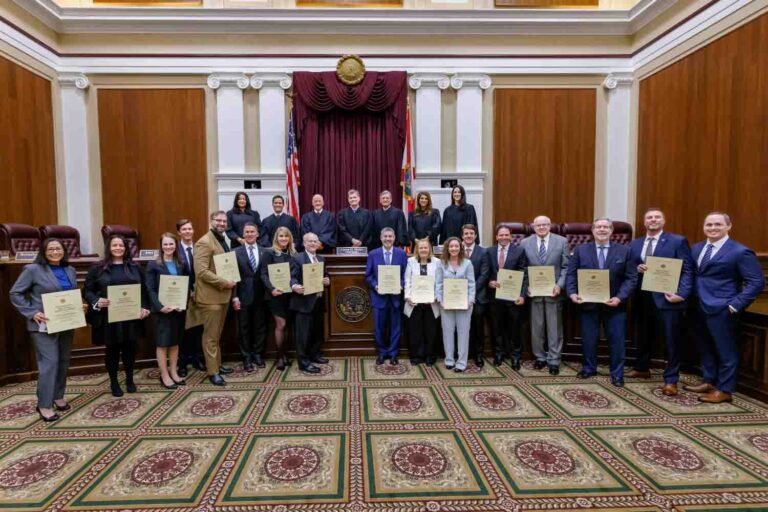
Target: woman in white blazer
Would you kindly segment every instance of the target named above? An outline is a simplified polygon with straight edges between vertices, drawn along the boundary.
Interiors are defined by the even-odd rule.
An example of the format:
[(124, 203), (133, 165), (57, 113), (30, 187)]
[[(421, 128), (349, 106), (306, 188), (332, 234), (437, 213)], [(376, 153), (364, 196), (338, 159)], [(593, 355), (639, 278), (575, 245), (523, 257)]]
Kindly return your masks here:
[(423, 303), (415, 304), (412, 298), (412, 293), (414, 277), (422, 275), (434, 276), (441, 261), (433, 256), (431, 243), (429, 238), (415, 240), (415, 255), (408, 259), (405, 275), (405, 283), (404, 296), (406, 303), (404, 307), (404, 313), (409, 319), (409, 356), (411, 364), (417, 365), (426, 362), (427, 366), (432, 366), (436, 360), (435, 348), (438, 329), (438, 319), (440, 315), (440, 310), (435, 296), (435, 301), (430, 304)]
[[(475, 294), (475, 283), (474, 268), (470, 260), (465, 257), (459, 239), (451, 236), (444, 244), (440, 262), (436, 275), (436, 294), (441, 307), (441, 318), (446, 369), (452, 369), (456, 372), (463, 372), (467, 366), (470, 324)], [(467, 279), (467, 309), (445, 309), (444, 294), (444, 282), (451, 279)], [(454, 337), (457, 333), (458, 345), (454, 346)], [(458, 358), (453, 356), (458, 350)]]

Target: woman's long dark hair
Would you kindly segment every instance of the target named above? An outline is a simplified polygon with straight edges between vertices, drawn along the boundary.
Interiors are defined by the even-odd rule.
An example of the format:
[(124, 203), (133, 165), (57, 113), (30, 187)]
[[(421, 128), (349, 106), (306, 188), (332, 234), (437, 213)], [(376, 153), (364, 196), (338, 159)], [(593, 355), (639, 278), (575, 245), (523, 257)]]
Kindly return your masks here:
[[(415, 204), (414, 215), (431, 215), (433, 210), (431, 194), (425, 191), (417, 193)], [(420, 204), (420, 199), (422, 196), (426, 197), (428, 201), (427, 207), (423, 209)]]
[[(466, 209), (466, 191), (462, 185), (457, 185), (451, 189), (451, 205), (456, 206), (462, 211)], [(458, 205), (455, 204), (453, 197), (453, 192), (457, 189), (461, 192), (461, 197)]]
[(251, 212), (251, 205), (249, 197), (245, 191), (239, 191), (235, 194), (234, 198), (232, 210), (235, 211), (241, 210), (237, 203), (240, 196), (244, 196), (246, 203), (244, 212)]
[(108, 268), (112, 263), (112, 256), (110, 248), (112, 240), (119, 239), (124, 243), (125, 251), (123, 258), (123, 265), (126, 266), (133, 265), (133, 261), (130, 254), (128, 242), (125, 237), (119, 234), (114, 234), (109, 236), (105, 244), (105, 255), (97, 264), (102, 272)]
[(179, 273), (181, 273), (184, 269), (184, 264), (180, 256), (178, 248), (179, 241), (175, 235), (169, 232), (166, 232), (161, 235), (159, 239), (160, 249), (158, 255), (156, 259), (156, 263), (161, 266), (165, 266), (165, 257), (162, 248), (163, 239), (168, 238), (173, 239), (176, 247), (173, 255), (172, 260), (176, 266)]
[(68, 259), (68, 254), (67, 250), (65, 246), (60, 239), (56, 238), (46, 238), (42, 243), (39, 248), (37, 255), (34, 261), (35, 264), (50, 266), (46, 256), (47, 246), (54, 242), (55, 242), (60, 244), (63, 250), (63, 257), (58, 266), (64, 267), (69, 264)]

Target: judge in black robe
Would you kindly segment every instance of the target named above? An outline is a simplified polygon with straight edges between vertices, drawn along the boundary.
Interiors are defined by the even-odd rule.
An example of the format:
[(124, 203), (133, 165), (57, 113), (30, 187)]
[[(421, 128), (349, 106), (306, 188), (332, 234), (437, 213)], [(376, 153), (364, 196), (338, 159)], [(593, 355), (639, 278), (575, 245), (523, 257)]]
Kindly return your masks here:
[(370, 242), (372, 223), (372, 215), (370, 211), (364, 208), (360, 207), (360, 193), (353, 189), (348, 192), (348, 197), (349, 207), (340, 210), (337, 215), (338, 223), (338, 242), (340, 247), (367, 247)]
[(440, 212), (432, 206), (431, 195), (427, 192), (419, 192), (416, 197), (416, 206), (414, 211), (409, 213), (408, 218), (408, 234), (409, 242), (415, 247), (414, 241), (426, 238), (429, 238), (431, 246), (438, 245), (438, 240), (441, 228), (441, 223)]
[(395, 231), (395, 245), (402, 248), (408, 244), (408, 235), (405, 216), (402, 210), (392, 206), (392, 194), (388, 191), (383, 191), (380, 195), (380, 203), (382, 208), (378, 209), (373, 212), (372, 231), (370, 249), (381, 247), (380, 234), (382, 229), (389, 227)]
[(337, 246), (336, 219), (333, 213), (324, 209), (324, 201), (323, 196), (319, 194), (315, 194), (312, 199), (313, 210), (302, 215), (301, 220), (301, 235), (311, 232), (317, 235), (323, 246), (322, 252), (329, 253)]
[(477, 233), (477, 239), (480, 240), (480, 228), (474, 206), (466, 202), (466, 193), (463, 186), (457, 185), (451, 190), (452, 204), (443, 211), (442, 224), (440, 243), (444, 243), (449, 237), (458, 237), (460, 240), (462, 236), (462, 227), (466, 224), (470, 224), (476, 227)]
[(294, 240), (300, 240), (300, 229), (297, 221), (293, 216), (283, 212), (284, 206), (284, 197), (277, 195), (272, 198), (273, 213), (266, 217), (262, 221), (264, 233), (260, 234), (259, 245), (266, 247), (271, 247), (274, 234), (279, 227), (285, 227), (289, 229), (293, 236)]

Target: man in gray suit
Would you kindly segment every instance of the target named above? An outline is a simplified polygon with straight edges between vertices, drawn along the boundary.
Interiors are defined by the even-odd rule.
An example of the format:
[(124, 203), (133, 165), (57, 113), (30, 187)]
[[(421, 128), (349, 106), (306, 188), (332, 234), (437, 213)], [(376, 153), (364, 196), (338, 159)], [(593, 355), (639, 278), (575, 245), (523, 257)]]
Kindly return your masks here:
[[(531, 301), (531, 329), (532, 349), (536, 359), (534, 366), (537, 370), (548, 366), (550, 375), (558, 375), (563, 344), (563, 331), (562, 314), (565, 295), (561, 292), (565, 288), (566, 272), (569, 256), (568, 244), (564, 237), (550, 232), (551, 222), (547, 216), (537, 216), (533, 222), (535, 234), (524, 239), (521, 243), (529, 263), (529, 272), (533, 266), (553, 266), (556, 284), (550, 297), (533, 297)], [(545, 340), (549, 350), (544, 350)]]

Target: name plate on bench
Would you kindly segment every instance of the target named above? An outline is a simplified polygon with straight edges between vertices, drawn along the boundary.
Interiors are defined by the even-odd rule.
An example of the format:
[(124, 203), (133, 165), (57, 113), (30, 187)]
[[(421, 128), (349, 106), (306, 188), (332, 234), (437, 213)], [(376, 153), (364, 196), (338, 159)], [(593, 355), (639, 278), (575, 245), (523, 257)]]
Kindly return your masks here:
[(15, 255), (15, 261), (34, 261), (38, 254), (38, 251), (18, 251)]
[(360, 255), (364, 256), (368, 254), (367, 247), (337, 247), (335, 251), (336, 255), (355, 255), (360, 256)]
[(155, 260), (158, 256), (160, 251), (158, 250), (140, 250), (139, 253), (138, 260), (143, 261)]

